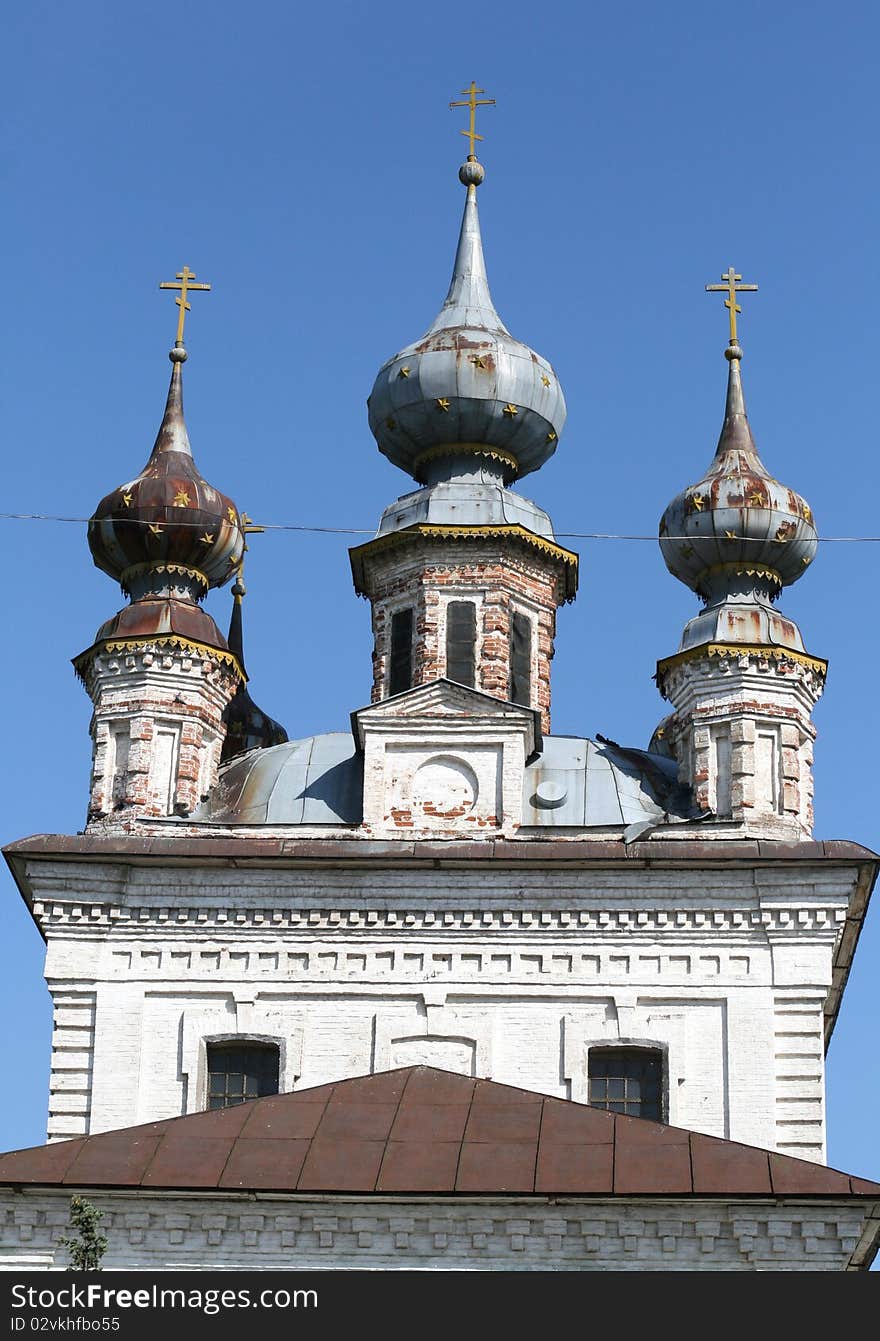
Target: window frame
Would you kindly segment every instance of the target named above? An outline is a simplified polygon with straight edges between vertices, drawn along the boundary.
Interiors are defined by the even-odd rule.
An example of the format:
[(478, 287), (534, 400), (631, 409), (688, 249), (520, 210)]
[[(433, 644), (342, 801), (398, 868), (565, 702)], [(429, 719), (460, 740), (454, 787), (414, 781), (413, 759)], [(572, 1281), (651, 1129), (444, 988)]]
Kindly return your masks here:
[[(387, 698), (407, 692), (414, 687), (415, 659), (416, 605), (415, 601), (406, 601), (389, 608), (388, 615), (387, 669), (385, 678)], [(394, 625), (397, 617), (409, 613), (411, 624), (408, 654), (409, 658), (409, 684), (404, 688), (393, 689), (392, 684), (394, 665), (393, 651), (394, 647)]]
[[(451, 595), (445, 603), (443, 632), (444, 670), (446, 678), (470, 688), (478, 688), (479, 670), (480, 623), (478, 605), (475, 599), (468, 596)], [(453, 677), (450, 672), (449, 655), (451, 612), (453, 606), (468, 607), (471, 611), (473, 623), (473, 640), (471, 646), (472, 675), (470, 682)]]
[(184, 1112), (215, 1111), (208, 1109), (209, 1095), (208, 1049), (214, 1046), (271, 1046), (277, 1049), (279, 1066), (279, 1093), (285, 1093), (293, 1089), (298, 1078), (298, 1070), (291, 1075), (288, 1071), (289, 1060), (296, 1063), (296, 1053), (290, 1058), (287, 1038), (280, 1034), (251, 1031), (245, 1033), (216, 1029), (204, 1034), (200, 1031), (198, 1022), (194, 1022), (196, 1034), (193, 1042), (197, 1048), (195, 1084), (187, 1086), (193, 1098), (188, 1098), (186, 1088), (184, 1092)]
[[(276, 1041), (241, 1035), (220, 1040), (205, 1041), (205, 1110), (216, 1111), (258, 1098), (268, 1097), (281, 1093), (282, 1061), (280, 1045)], [(276, 1089), (249, 1096), (243, 1093), (241, 1098), (211, 1107), (211, 1049), (222, 1050), (228, 1053), (238, 1051), (244, 1054), (249, 1050), (258, 1051), (266, 1055), (274, 1054), (276, 1078)], [(242, 1074), (246, 1075), (246, 1068), (242, 1068)], [(230, 1075), (228, 1069), (221, 1074)]]
[[(507, 683), (508, 701), (517, 703), (521, 706), (532, 708), (536, 706), (537, 698), (538, 668), (537, 654), (538, 646), (538, 620), (536, 611), (518, 602), (511, 602), (509, 606), (508, 665), (508, 679)], [(522, 703), (514, 697), (513, 668), (515, 619), (518, 617), (527, 622), (529, 630), (528, 669), (528, 702)]]
[(637, 1117), (641, 1120), (669, 1123), (669, 1060), (668, 1045), (654, 1040), (634, 1039), (600, 1040), (588, 1046), (586, 1061), (586, 1103), (599, 1111), (616, 1112), (590, 1100), (591, 1060), (593, 1054), (628, 1053), (652, 1054), (658, 1061), (660, 1070), (659, 1083), (659, 1116), (655, 1118), (644, 1117), (640, 1114), (620, 1114)]

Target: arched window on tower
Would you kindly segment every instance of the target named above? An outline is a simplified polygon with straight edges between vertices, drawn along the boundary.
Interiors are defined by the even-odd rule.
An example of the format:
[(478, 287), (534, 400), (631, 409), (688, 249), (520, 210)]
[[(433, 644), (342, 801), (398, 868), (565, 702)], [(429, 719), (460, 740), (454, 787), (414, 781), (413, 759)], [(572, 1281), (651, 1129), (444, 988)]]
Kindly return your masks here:
[(207, 1108), (212, 1109), (225, 1108), (256, 1098), (279, 1093), (279, 1047), (273, 1044), (241, 1040), (207, 1045)]
[(509, 697), (510, 701), (525, 706), (531, 706), (532, 646), (532, 624), (528, 615), (519, 611), (513, 611), (511, 615), (510, 630), (510, 662)]
[(448, 603), (446, 611), (446, 678), (474, 688), (476, 665), (476, 610), (474, 602), (454, 600)]
[(663, 1054), (659, 1048), (613, 1047), (593, 1047), (588, 1052), (589, 1105), (608, 1111), (661, 1121), (663, 1113)]
[(411, 607), (395, 611), (392, 616), (389, 661), (389, 679), (388, 694), (392, 696), (409, 690), (412, 686), (413, 609)]

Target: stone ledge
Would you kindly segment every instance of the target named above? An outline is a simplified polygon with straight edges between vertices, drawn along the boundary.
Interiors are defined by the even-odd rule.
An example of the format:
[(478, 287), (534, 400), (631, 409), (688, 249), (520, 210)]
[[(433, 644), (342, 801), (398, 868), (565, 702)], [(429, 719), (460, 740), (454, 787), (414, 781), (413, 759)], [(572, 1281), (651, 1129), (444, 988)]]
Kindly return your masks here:
[(671, 866), (822, 862), (869, 864), (880, 870), (880, 854), (849, 840), (806, 841), (680, 838), (661, 838), (625, 845), (623, 841), (576, 839), (475, 839), (471, 842), (426, 840), (380, 840), (357, 837), (331, 839), (268, 837), (217, 838), (89, 834), (71, 835), (37, 834), (6, 845), (2, 850), (7, 861), (62, 857), (84, 860), (153, 860), (171, 862), (213, 862), (230, 865), (255, 860), (283, 865), (293, 861), (345, 863), (386, 861), (437, 864), (493, 860), (515, 865), (573, 863), (584, 865), (667, 865)]

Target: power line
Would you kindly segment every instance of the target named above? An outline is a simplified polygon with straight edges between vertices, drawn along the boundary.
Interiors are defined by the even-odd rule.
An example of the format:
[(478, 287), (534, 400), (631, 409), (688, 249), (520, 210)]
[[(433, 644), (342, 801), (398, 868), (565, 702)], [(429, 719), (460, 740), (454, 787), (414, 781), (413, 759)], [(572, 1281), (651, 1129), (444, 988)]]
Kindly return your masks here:
[[(317, 526), (289, 523), (262, 523), (262, 529), (268, 531), (376, 536), (376, 527), (363, 528)], [(557, 539), (569, 539), (658, 542), (658, 534), (593, 533), (556, 531)], [(86, 517), (44, 514), (0, 512), (0, 520), (10, 520), (86, 524), (93, 519)], [(819, 543), (880, 543), (880, 536), (816, 536)], [(203, 531), (205, 523), (176, 521), (163, 523), (178, 528), (189, 526)], [(736, 537), (725, 537), (747, 543), (768, 544), (768, 537)], [(691, 535), (686, 536), (664, 535), (663, 540), (680, 541), (692, 541), (696, 538)], [(148, 526), (154, 524), (140, 519), (125, 519), (126, 524)], [(712, 539), (709, 535), (697, 539)]]

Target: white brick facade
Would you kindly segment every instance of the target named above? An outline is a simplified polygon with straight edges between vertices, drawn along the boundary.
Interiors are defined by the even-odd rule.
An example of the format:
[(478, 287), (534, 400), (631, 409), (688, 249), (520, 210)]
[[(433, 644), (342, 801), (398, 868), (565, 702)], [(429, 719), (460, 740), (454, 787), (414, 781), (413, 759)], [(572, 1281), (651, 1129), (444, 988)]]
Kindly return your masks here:
[[(217, 1194), (171, 1195), (140, 1190), (137, 1194), (90, 1192), (90, 1200), (104, 1213), (101, 1228), (109, 1240), (104, 1266), (111, 1269), (321, 1269), (618, 1270), (851, 1270), (859, 1268), (879, 1205), (845, 1206), (834, 1200), (650, 1199), (620, 1197), (579, 1199), (459, 1197), (454, 1202), (428, 1197), (371, 1198)], [(70, 1188), (53, 1193), (0, 1191), (0, 1271), (65, 1267), (68, 1255), (56, 1242), (67, 1230)]]
[(357, 858), (363, 844), (349, 841), (334, 862), (314, 859), (322, 844), (297, 845), (304, 855), (261, 864), (232, 859), (147, 860), (26, 860), (35, 913), (48, 941), (46, 972), (56, 1009), (50, 1108), (50, 1138), (58, 1139), (196, 1111), (205, 1106), (205, 1045), (223, 1037), (267, 1038), (281, 1047), (281, 1090), (422, 1062), (584, 1102), (590, 1046), (645, 1042), (662, 1050), (666, 1061), (666, 1120), (675, 1125), (819, 1161), (825, 1156), (824, 1036), (852, 947), (845, 934), (865, 892), (863, 868), (844, 861), (734, 862), (684, 871), (674, 860), (650, 861), (653, 843), (639, 844), (637, 860), (513, 862), (467, 858), (467, 845), (416, 844), (406, 859)]

